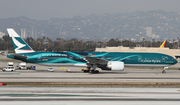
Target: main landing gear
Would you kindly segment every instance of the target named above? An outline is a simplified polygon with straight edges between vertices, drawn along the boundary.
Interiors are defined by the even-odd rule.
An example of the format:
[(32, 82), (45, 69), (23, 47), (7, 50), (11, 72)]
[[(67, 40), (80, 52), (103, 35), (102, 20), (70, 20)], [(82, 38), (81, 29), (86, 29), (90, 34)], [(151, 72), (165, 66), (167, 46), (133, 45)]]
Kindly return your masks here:
[(95, 70), (97, 66), (98, 65), (91, 65), (93, 66), (90, 65), (87, 67), (88, 68), (83, 70), (85, 74), (86, 73), (90, 73), (94, 74), (99, 73), (99, 70)]
[(98, 68), (97, 67), (97, 65), (92, 65), (92, 68), (91, 66), (92, 70), (91, 71), (89, 67), (89, 71), (90, 70), (92, 74), (99, 73), (99, 71), (94, 69)]
[(81, 70), (85, 73), (91, 73), (96, 74), (94, 73), (99, 73), (99, 70), (93, 70), (83, 69)]
[(99, 73), (99, 70), (91, 70), (91, 73), (96, 74), (94, 73)]
[(166, 73), (166, 71), (164, 70), (168, 69), (168, 67), (164, 67), (162, 73)]

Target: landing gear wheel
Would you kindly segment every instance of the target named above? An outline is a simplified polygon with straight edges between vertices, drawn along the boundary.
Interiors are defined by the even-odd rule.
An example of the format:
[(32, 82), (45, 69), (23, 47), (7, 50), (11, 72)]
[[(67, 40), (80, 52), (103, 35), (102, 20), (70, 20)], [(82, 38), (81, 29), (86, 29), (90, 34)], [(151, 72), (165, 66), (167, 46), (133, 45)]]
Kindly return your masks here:
[(97, 70), (91, 70), (91, 73), (96, 74), (94, 73), (99, 73), (99, 71)]
[(97, 70), (95, 70), (95, 73), (99, 73), (99, 71)]
[(94, 75), (95, 71), (96, 70), (91, 70), (91, 74), (92, 72)]
[(164, 71), (163, 69), (162, 73), (166, 73), (165, 69)]

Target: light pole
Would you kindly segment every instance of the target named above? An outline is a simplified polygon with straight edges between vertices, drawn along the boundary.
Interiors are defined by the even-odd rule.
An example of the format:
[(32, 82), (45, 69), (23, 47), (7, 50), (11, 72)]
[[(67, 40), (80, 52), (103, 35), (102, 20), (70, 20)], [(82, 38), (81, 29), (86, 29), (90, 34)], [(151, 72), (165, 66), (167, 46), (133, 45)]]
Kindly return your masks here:
[(152, 36), (151, 38), (151, 48), (152, 46)]
[(97, 47), (96, 44), (96, 36), (94, 36), (95, 38), (95, 49)]
[(7, 42), (7, 54), (8, 52), (8, 40)]
[(122, 40), (123, 36), (121, 36), (121, 48), (122, 46)]
[(179, 48), (179, 36), (178, 38), (178, 50)]
[(130, 47), (130, 43), (131, 39), (129, 37), (129, 49)]
[(144, 46), (145, 48), (145, 40), (146, 40), (144, 36), (143, 38)]

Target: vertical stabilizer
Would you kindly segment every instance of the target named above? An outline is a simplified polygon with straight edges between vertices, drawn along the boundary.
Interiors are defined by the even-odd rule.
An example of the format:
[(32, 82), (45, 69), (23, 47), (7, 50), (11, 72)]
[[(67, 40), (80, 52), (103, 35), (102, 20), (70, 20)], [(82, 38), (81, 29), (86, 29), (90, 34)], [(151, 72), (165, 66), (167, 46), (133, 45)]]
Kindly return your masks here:
[(17, 53), (30, 53), (35, 51), (20, 37), (12, 28), (8, 28), (7, 30), (13, 44), (13, 46), (16, 54)]
[(160, 48), (165, 48), (167, 43), (167, 40), (166, 40), (161, 44)]

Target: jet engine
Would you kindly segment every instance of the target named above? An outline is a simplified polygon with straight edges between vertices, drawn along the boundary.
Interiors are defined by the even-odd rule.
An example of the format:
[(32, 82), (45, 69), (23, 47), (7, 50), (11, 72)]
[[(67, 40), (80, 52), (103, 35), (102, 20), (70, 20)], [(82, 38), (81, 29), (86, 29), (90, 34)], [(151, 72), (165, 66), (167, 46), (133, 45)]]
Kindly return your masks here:
[(123, 71), (124, 69), (124, 62), (116, 61), (109, 61), (107, 64), (107, 68), (111, 70), (118, 71)]

